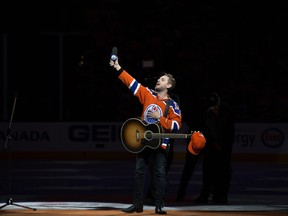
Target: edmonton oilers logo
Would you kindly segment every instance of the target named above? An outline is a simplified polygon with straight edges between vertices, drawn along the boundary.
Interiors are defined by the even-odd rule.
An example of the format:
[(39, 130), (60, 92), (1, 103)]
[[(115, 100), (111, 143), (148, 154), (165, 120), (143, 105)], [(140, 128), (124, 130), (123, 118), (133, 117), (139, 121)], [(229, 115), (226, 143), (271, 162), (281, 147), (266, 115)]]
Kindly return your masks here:
[(149, 118), (147, 115), (147, 114), (149, 111), (152, 112), (158, 111), (160, 114), (160, 116), (162, 116), (162, 112), (161, 108), (158, 105), (152, 104), (150, 105), (146, 108), (146, 109), (144, 113), (144, 119), (147, 123), (151, 124), (149, 123), (156, 123), (156, 119), (152, 118)]
[(264, 131), (261, 136), (262, 141), (264, 144), (266, 146), (270, 148), (275, 148), (279, 147), (283, 144), (284, 140), (284, 135), (281, 130), (280, 130), (276, 128), (269, 128)]

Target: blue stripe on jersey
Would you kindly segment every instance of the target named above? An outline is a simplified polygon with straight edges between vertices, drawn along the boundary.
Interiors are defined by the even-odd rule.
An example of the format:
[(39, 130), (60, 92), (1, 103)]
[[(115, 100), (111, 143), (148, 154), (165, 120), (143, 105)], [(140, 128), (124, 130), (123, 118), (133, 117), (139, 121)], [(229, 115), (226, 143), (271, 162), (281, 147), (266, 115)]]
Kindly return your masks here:
[(153, 96), (157, 97), (157, 92), (154, 90), (147, 88)]
[(163, 137), (162, 142), (161, 144), (162, 148), (166, 149), (169, 142), (169, 138), (164, 138)]
[(175, 113), (179, 115), (180, 115), (180, 111), (181, 112), (178, 105), (175, 104), (177, 104), (173, 99), (172, 102), (170, 106), (172, 106), (174, 113)]
[(129, 88), (133, 93), (135, 95), (137, 92), (140, 86), (140, 84), (134, 79), (130, 85)]
[(178, 123), (176, 122), (178, 121), (172, 121), (172, 125), (171, 132), (177, 132), (180, 128)]

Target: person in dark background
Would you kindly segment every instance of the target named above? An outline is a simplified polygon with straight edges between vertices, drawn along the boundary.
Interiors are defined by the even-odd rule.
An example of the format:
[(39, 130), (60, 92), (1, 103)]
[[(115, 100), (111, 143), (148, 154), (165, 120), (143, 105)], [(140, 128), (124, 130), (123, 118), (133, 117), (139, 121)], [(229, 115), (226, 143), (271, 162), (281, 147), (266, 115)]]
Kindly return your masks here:
[[(198, 163), (200, 159), (200, 155), (195, 155), (188, 151), (189, 150), (186, 150), (184, 166), (181, 176), (181, 177), (177, 193), (176, 202), (181, 202), (183, 201), (186, 194), (186, 190), (189, 182), (194, 171), (196, 166)], [(187, 145), (188, 147), (189, 141), (189, 139), (187, 139)], [(187, 149), (187, 147), (185, 148)]]
[(207, 142), (203, 152), (202, 177), (202, 188), (199, 196), (194, 201), (194, 203), (209, 203), (209, 196), (212, 195), (212, 202), (215, 203), (225, 204), (228, 200), (228, 194), (230, 185), (231, 171), (231, 157), (235, 131), (234, 122), (234, 113), (231, 104), (222, 96), (217, 92), (213, 92), (208, 99), (208, 107), (205, 118), (204, 132)]
[[(132, 92), (139, 100), (143, 107), (141, 118), (148, 123), (158, 123), (163, 127), (165, 132), (176, 132), (182, 127), (182, 116), (181, 111), (177, 103), (172, 99), (170, 97), (168, 92), (175, 87), (176, 82), (173, 76), (167, 73), (161, 75), (157, 81), (154, 90), (143, 86), (139, 83), (129, 74), (119, 66), (118, 57), (114, 60), (110, 60), (110, 66), (116, 69), (119, 78)], [(122, 209), (122, 211), (128, 213), (138, 212), (143, 212), (143, 203), (144, 179), (147, 163), (151, 171), (152, 169), (154, 178), (152, 178), (155, 189), (155, 214), (168, 214), (163, 208), (165, 199), (166, 187), (166, 176), (167, 160), (166, 149), (169, 149), (169, 138), (163, 138), (160, 146), (156, 149), (146, 148), (136, 154), (135, 178), (134, 182), (133, 203), (130, 207)], [(164, 116), (165, 111), (167, 108), (167, 117)], [(168, 101), (170, 101), (170, 105), (167, 106)]]
[[(197, 154), (193, 154), (188, 150), (188, 146), (190, 141), (190, 137), (186, 141), (186, 149), (184, 165), (179, 184), (176, 198), (176, 202), (180, 202), (184, 201), (184, 197), (186, 196), (186, 190), (189, 182), (193, 174), (196, 167), (200, 162), (202, 155), (202, 150)], [(204, 97), (200, 95), (202, 94), (198, 94), (192, 98), (193, 104), (185, 105), (188, 107), (193, 107), (192, 109), (184, 110), (183, 111), (183, 121), (187, 122), (188, 129), (190, 132), (195, 131), (203, 131), (203, 111), (205, 102)]]

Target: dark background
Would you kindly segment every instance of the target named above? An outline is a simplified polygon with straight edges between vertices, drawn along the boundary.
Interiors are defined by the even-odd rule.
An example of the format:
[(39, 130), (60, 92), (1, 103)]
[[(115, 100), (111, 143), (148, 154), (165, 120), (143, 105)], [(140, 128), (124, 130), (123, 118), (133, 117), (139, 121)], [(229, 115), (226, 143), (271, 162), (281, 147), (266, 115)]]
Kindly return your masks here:
[[(14, 98), (17, 94), (17, 103), (14, 117), (14, 121), (121, 121), (140, 114), (139, 104), (118, 79), (108, 64), (112, 47), (118, 47), (120, 64), (140, 82), (152, 87), (159, 71), (166, 70), (175, 75), (177, 83), (174, 93), (180, 97), (184, 121), (193, 121), (198, 111), (201, 98), (212, 90), (220, 90), (234, 103), (236, 122), (285, 122), (288, 118), (288, 94), (286, 80), (287, 60), (287, 3), (252, 1), (235, 1), (223, 2), (162, 0), (128, 1), (114, 0), (82, 1), (76, 0), (52, 2), (54, 1), (1, 1), (0, 10), (1, 18), (0, 51), (0, 85), (1, 121), (9, 121)], [(154, 60), (154, 68), (143, 68), (142, 60)]]
[[(288, 122), (287, 59), (288, 48), (287, 39), (288, 3), (277, 1), (242, 1), (142, 0), (81, 0), (54, 1), (50, 0), (20, 1), (0, 1), (0, 122), (9, 122), (15, 95), (17, 99), (14, 121), (23, 122), (44, 122), (77, 121), (106, 122), (122, 121), (141, 114), (138, 101), (119, 80), (108, 64), (113, 46), (118, 47), (120, 63), (130, 73), (142, 83), (153, 87), (158, 71), (165, 70), (174, 74), (177, 80), (175, 92), (180, 98), (180, 104), (184, 121), (194, 124), (202, 107), (201, 102), (205, 95), (214, 90), (221, 91), (234, 105), (236, 122)], [(71, 152), (67, 148), (67, 153), (42, 152), (22, 153), (12, 152), (12, 191), (19, 200), (82, 200), (111, 201), (111, 197), (118, 200), (129, 200), (134, 163), (126, 155), (97, 152)], [(267, 203), (275, 202), (279, 204), (287, 200), (287, 164), (279, 165), (286, 160), (285, 154), (274, 154), (272, 150), (270, 154), (245, 154), (233, 158), (233, 175), (231, 193), (244, 199), (232, 196), (239, 203), (255, 203), (253, 197), (245, 197), (250, 188), (253, 195), (264, 196)], [(1, 153), (3, 167), (0, 171), (0, 197), (4, 201), (10, 189), (10, 151)], [(168, 179), (177, 184), (168, 185), (169, 198), (174, 201), (183, 163), (181, 156), (179, 162), (175, 159)], [(196, 170), (191, 186), (187, 191), (188, 204), (199, 188), (201, 173)], [(154, 60), (155, 68), (143, 68), (142, 60)], [(265, 162), (251, 165), (248, 161)], [(240, 159), (240, 164), (234, 162)]]

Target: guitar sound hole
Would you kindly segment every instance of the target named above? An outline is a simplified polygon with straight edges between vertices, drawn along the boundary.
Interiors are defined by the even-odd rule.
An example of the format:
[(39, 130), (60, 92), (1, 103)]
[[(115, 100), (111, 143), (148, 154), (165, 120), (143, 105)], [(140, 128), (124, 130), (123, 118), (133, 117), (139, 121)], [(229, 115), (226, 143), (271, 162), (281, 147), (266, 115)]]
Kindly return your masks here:
[(145, 139), (150, 140), (153, 138), (153, 132), (147, 130), (144, 134)]

